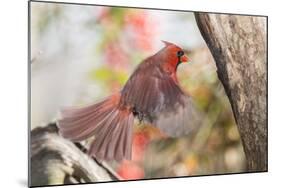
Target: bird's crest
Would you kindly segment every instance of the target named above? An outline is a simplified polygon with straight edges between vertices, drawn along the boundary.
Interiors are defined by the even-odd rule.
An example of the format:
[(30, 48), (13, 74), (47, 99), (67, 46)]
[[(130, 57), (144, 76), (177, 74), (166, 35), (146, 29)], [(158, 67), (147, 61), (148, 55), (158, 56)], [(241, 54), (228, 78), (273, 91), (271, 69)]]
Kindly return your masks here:
[(165, 46), (173, 45), (173, 44), (164, 40), (160, 40), (165, 44)]

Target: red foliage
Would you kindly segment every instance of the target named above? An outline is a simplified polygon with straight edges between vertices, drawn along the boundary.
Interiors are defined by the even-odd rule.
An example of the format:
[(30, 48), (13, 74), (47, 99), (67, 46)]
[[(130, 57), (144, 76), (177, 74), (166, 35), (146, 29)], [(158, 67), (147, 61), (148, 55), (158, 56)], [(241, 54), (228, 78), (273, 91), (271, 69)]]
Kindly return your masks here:
[(126, 14), (125, 21), (127, 29), (131, 29), (133, 34), (134, 35), (130, 35), (131, 39), (134, 43), (134, 44), (137, 49), (141, 49), (146, 51), (150, 51), (153, 50), (153, 44), (154, 36), (157, 34), (155, 25), (156, 25), (155, 21), (152, 18), (147, 11), (143, 10), (139, 11), (129, 12)]
[(147, 146), (150, 141), (150, 137), (148, 133), (147, 135), (147, 132), (141, 131), (136, 133), (135, 133), (133, 138), (132, 153), (132, 160), (135, 161), (139, 161), (137, 162), (143, 161), (144, 157), (145, 150)]
[(128, 69), (129, 58), (127, 53), (126, 55), (126, 53), (117, 42), (110, 42), (112, 43), (108, 43), (105, 48), (104, 51), (105, 62), (109, 64), (113, 69), (117, 69), (126, 70)]
[(156, 29), (156, 25), (155, 21), (147, 10), (121, 10), (114, 8), (105, 8), (100, 11), (97, 19), (98, 23), (103, 27), (105, 32), (104, 36), (107, 37), (106, 44), (104, 44), (103, 49), (105, 61), (107, 63), (115, 69), (127, 69), (132, 57), (133, 57), (134, 51), (144, 51), (149, 52), (153, 50), (154, 46), (154, 39), (157, 34)]
[(122, 163), (117, 170), (117, 173), (125, 180), (129, 180), (140, 179), (144, 178), (144, 171), (139, 165), (132, 161), (123, 161)]

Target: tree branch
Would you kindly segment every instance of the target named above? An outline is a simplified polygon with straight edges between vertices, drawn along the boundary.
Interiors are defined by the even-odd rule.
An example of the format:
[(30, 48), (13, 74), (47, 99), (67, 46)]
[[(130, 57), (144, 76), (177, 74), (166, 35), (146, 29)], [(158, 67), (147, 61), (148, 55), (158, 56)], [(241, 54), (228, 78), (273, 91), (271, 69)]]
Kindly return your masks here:
[(103, 181), (109, 181), (116, 180), (115, 174), (110, 173), (110, 170), (102, 165), (91, 158), (72, 142), (63, 138), (58, 135), (58, 130), (55, 124), (50, 124), (47, 126), (34, 129), (31, 133), (31, 186), (48, 185), (69, 184), (90, 182)]

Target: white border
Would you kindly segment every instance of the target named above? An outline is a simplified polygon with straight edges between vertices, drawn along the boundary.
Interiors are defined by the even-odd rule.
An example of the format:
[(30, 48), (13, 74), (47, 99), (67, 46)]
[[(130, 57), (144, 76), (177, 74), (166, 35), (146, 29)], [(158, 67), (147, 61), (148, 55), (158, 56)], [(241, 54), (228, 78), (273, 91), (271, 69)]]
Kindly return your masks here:
[[(183, 9), (187, 10), (252, 14), (265, 15), (269, 15), (269, 172), (265, 173), (215, 176), (161, 180), (126, 182), (127, 183), (109, 183), (89, 185), (67, 186), (70, 187), (91, 187), (95, 186), (102, 187), (142, 187), (146, 186), (153, 187), (215, 187), (249, 187), (262, 188), (280, 184), (277, 177), (280, 177), (281, 160), (280, 151), (280, 137), (281, 131), (280, 118), (280, 100), (281, 96), (280, 87), (280, 78), (281, 64), (279, 55), (280, 45), (280, 21), (278, 1), (262, 0), (259, 1), (247, 0), (175, 0), (171, 1), (131, 0), (65, 0), (69, 2), (74, 2), (95, 4), (114, 5), (171, 9)], [(9, 0), (1, 3), (0, 18), (1, 30), (0, 41), (1, 49), (0, 53), (1, 71), (0, 76), (1, 98), (1, 133), (1, 151), (0, 158), (1, 164), (0, 169), (1, 187), (27, 187), (27, 78), (27, 1), (17, 0)]]

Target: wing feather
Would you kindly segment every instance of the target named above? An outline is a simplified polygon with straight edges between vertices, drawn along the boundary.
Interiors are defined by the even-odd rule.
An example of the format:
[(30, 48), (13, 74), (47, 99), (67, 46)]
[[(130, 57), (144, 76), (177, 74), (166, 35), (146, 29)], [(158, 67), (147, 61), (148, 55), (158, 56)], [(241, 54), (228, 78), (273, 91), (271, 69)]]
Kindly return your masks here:
[(147, 62), (137, 69), (126, 84), (122, 91), (121, 103), (132, 106), (136, 109), (136, 111), (144, 115), (149, 122), (171, 136), (178, 136), (187, 134), (201, 123), (200, 120), (200, 116), (190, 96), (189, 96), (182, 90), (174, 79), (157, 64), (148, 64), (151, 62)]
[(182, 96), (185, 103), (181, 104), (177, 104), (172, 107), (176, 110), (170, 111), (166, 111), (164, 110), (158, 113), (157, 113), (156, 117), (153, 121), (152, 124), (170, 136), (175, 137), (186, 135), (200, 126), (202, 122), (202, 114), (197, 110), (195, 105), (190, 96)]

